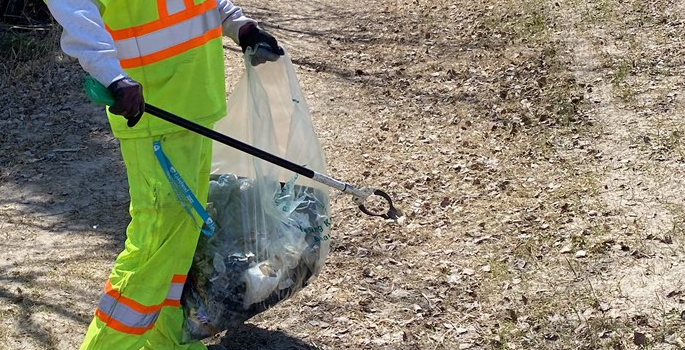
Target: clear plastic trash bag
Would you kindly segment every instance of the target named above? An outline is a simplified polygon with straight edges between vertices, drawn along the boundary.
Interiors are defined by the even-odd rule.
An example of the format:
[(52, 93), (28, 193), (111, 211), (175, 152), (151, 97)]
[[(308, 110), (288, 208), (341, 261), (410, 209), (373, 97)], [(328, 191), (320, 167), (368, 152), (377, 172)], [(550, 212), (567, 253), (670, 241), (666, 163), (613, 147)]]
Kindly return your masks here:
[[(189, 342), (205, 338), (237, 325), (290, 297), (307, 285), (320, 271), (329, 252), (331, 222), (329, 217), (330, 207), (327, 187), (312, 180), (222, 144), (215, 142), (207, 210), (217, 224), (213, 238), (201, 235), (192, 266), (182, 297), (182, 303), (186, 317), (184, 328), (184, 341)], [(310, 113), (288, 54), (273, 62), (251, 66), (249, 50), (244, 57), (246, 70), (228, 100), (228, 116), (214, 126), (217, 131), (300, 165), (325, 174), (325, 161), (323, 151), (313, 129)]]

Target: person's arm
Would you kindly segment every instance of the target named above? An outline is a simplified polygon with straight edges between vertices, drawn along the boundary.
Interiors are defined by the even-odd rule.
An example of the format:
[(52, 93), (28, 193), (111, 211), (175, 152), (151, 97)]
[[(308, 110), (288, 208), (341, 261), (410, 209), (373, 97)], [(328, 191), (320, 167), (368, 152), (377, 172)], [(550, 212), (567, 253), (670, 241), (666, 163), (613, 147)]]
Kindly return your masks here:
[(106, 29), (97, 5), (89, 0), (48, 0), (47, 5), (54, 18), (63, 28), (61, 43), (61, 48), (67, 55), (77, 58), (80, 64), (86, 72), (105, 86), (109, 86), (113, 82), (126, 77), (117, 57), (117, 52), (112, 37)]
[(256, 21), (244, 15), (242, 10), (240, 7), (236, 6), (229, 0), (217, 0), (217, 4), (221, 15), (223, 34), (229, 37), (237, 44), (239, 44), (239, 32), (240, 28), (249, 23), (256, 25)]
[(117, 51), (112, 38), (105, 26), (97, 5), (89, 0), (48, 0), (47, 5), (52, 15), (63, 28), (61, 47), (66, 54), (76, 58), (84, 70), (112, 92), (115, 102), (108, 110), (112, 113), (124, 116), (128, 121), (128, 126), (133, 128), (140, 119), (144, 110), (144, 100), (142, 86), (137, 82), (126, 75), (117, 58)]

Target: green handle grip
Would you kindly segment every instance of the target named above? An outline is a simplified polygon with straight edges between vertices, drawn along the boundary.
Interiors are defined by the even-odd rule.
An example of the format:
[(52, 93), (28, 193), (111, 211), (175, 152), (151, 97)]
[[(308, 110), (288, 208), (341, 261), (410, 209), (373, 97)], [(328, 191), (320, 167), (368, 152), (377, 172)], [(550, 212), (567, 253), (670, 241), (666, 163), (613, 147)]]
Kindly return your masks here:
[(106, 105), (111, 106), (115, 103), (115, 99), (109, 90), (95, 79), (92, 77), (88, 77), (84, 83), (84, 88), (89, 98), (94, 102), (101, 105)]

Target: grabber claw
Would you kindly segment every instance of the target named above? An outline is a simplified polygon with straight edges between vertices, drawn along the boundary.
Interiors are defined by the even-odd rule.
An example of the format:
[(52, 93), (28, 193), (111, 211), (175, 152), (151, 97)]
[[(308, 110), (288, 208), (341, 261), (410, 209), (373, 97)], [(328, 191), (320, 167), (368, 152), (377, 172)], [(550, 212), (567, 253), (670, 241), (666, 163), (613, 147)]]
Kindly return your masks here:
[[(355, 195), (353, 198), (354, 203), (357, 204), (359, 209), (366, 215), (380, 217), (386, 219), (397, 220), (404, 215), (403, 214), (402, 211), (396, 208), (393, 204), (391, 197), (387, 193), (379, 189), (365, 188), (358, 190), (363, 193), (364, 196), (359, 196)], [(385, 213), (377, 213), (373, 212), (366, 208), (364, 204), (368, 198), (373, 195), (375, 195), (384, 198), (388, 205), (388, 211)]]

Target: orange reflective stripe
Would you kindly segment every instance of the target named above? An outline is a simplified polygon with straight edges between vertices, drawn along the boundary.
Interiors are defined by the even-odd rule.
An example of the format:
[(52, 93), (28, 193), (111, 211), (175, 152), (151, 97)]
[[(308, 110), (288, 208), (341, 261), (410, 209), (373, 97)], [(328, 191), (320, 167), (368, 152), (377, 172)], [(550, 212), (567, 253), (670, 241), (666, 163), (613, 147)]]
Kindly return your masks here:
[(126, 297), (122, 295), (119, 291), (114, 289), (111, 284), (109, 280), (106, 282), (105, 293), (114, 298), (119, 302), (138, 312), (143, 313), (152, 313), (158, 311), (162, 308), (162, 304), (158, 305), (148, 306), (141, 304), (134, 300)]
[[(117, 327), (119, 330), (129, 332), (142, 332), (153, 327), (159, 316), (160, 311), (148, 313), (142, 313), (135, 310), (108, 294), (103, 294), (99, 302), (96, 314), (106, 325), (112, 328)], [(123, 327), (129, 327), (124, 329)]]
[(96, 316), (109, 327), (118, 331), (129, 334), (140, 335), (153, 328), (162, 308), (165, 307), (180, 307), (180, 301), (182, 294), (184, 284), (188, 275), (174, 275), (171, 279), (169, 291), (165, 300), (161, 303), (157, 305), (147, 306), (127, 297), (123, 296), (120, 291), (114, 289), (110, 281), (106, 282), (104, 295), (100, 299), (98, 307), (96, 311)]
[(182, 296), (183, 291), (185, 282), (187, 277), (186, 275), (176, 275), (172, 278), (172, 282), (167, 295), (167, 298), (164, 303), (165, 306), (180, 306), (180, 300)]
[(195, 5), (193, 0), (184, 0), (184, 2), (187, 8), (191, 8), (195, 6), (197, 5)]
[(161, 305), (161, 306), (168, 307), (178, 307), (181, 305), (181, 301), (179, 300), (166, 299)]
[[(186, 10), (169, 16), (166, 13), (166, 0), (159, 0), (158, 5), (160, 8), (160, 20), (155, 21), (138, 26), (118, 30), (114, 30), (107, 26), (107, 29), (115, 40), (121, 40), (128, 39), (147, 34), (163, 29), (172, 25), (177, 24), (216, 8), (216, 1), (207, 1), (199, 5), (193, 5)], [(161, 8), (163, 6), (163, 13)]]
[(218, 27), (213, 29), (212, 29), (201, 36), (194, 38), (183, 43), (154, 53), (149, 55), (128, 59), (124, 59), (120, 60), (121, 66), (124, 68), (133, 68), (155, 63), (182, 53), (194, 48), (201, 46), (213, 39), (221, 37), (222, 33), (222, 27)]
[(187, 279), (187, 275), (174, 275), (172, 278), (171, 282), (174, 283), (181, 283), (181, 284), (185, 283)]
[[(157, 0), (158, 13), (160, 17), (160, 18), (164, 18), (168, 16), (168, 13), (167, 4), (166, 0)], [(150, 1), (152, 0), (147, 0)]]
[(123, 296), (118, 290), (114, 289), (109, 280), (106, 282), (105, 289), (105, 293), (115, 299), (119, 302), (136, 311), (142, 313), (153, 313), (159, 311), (162, 307), (169, 306), (174, 306), (172, 307), (180, 306), (180, 296), (184, 285), (187, 279), (187, 275), (173, 275), (169, 292), (166, 299), (161, 303), (157, 305), (147, 306), (127, 297)]
[(186, 21), (170, 26), (158, 31), (130, 39), (118, 40), (115, 43), (117, 50), (117, 55), (120, 61), (148, 56), (185, 43), (195, 38), (200, 37), (210, 31), (220, 27), (220, 19), (216, 12), (211, 11), (192, 18)]
[(154, 327), (154, 324), (144, 327), (136, 327), (128, 326), (111, 317), (105, 313), (98, 309), (96, 312), (96, 316), (109, 327), (123, 333), (138, 335), (143, 334)]

